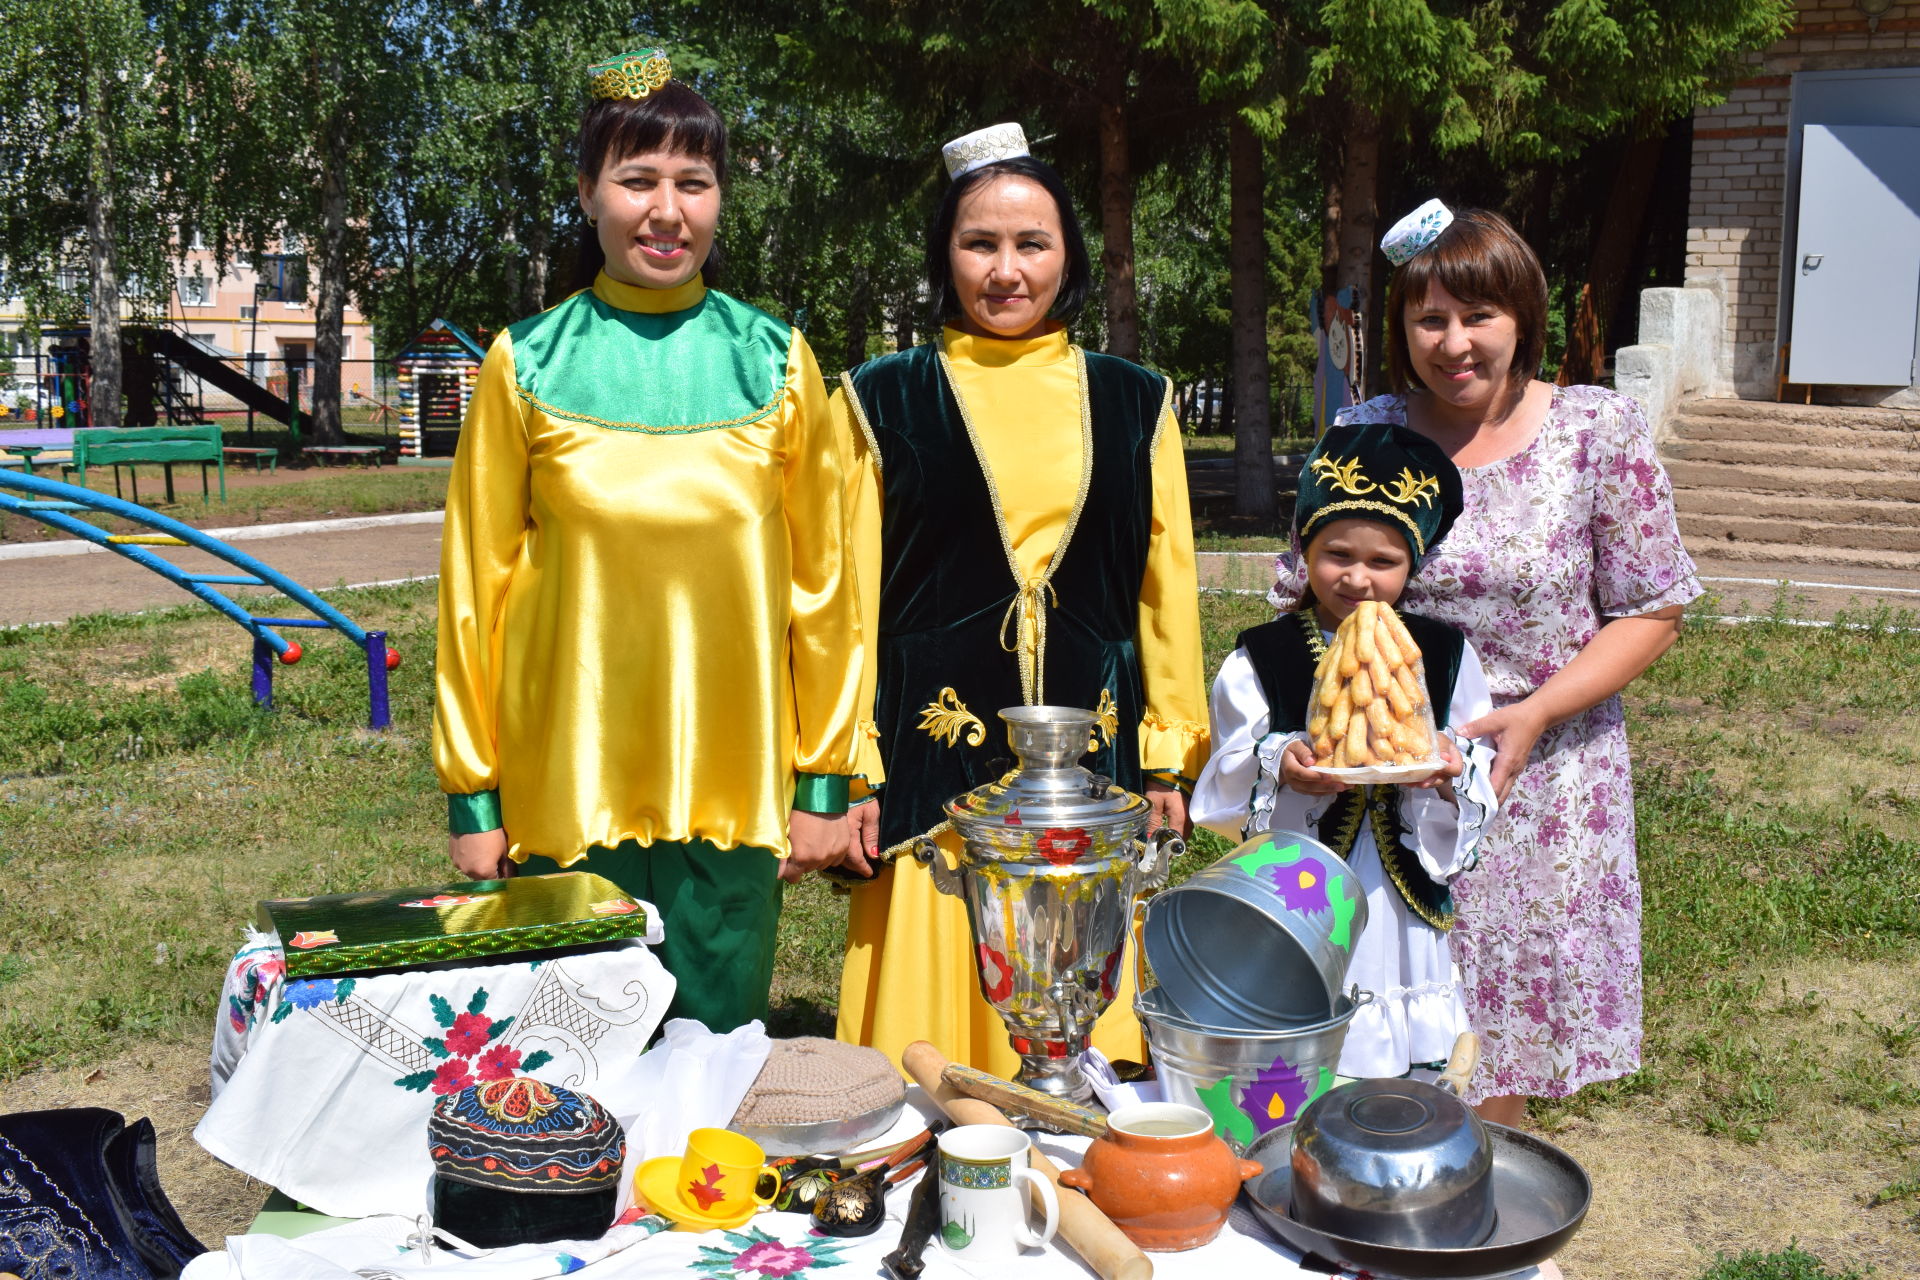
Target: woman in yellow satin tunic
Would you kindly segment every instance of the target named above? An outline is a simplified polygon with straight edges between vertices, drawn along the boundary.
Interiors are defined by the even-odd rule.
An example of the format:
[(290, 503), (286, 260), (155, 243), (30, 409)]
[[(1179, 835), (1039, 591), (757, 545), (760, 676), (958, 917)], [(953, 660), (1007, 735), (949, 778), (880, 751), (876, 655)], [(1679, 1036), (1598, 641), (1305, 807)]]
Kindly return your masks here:
[[(798, 331), (703, 284), (724, 178), (725, 130), (712, 108), (685, 86), (642, 82), (644, 97), (600, 96), (582, 124), (580, 200), (593, 231), (582, 239), (605, 260), (590, 286), (502, 333), (485, 359), (467, 415), (449, 488), (443, 548), (434, 758), (449, 805), (453, 863), (472, 878), (567, 868), (597, 872), (661, 909), (667, 934), (660, 956), (680, 982), (672, 1011), (723, 1031), (766, 1012), (781, 871), (788, 875), (839, 861), (847, 849), (846, 786), (854, 772), (861, 644), (844, 502), (846, 439), (832, 432), (819, 371)], [(623, 60), (645, 68), (656, 50)]]
[[(1056, 570), (1077, 556), (1083, 575), (1134, 575), (1111, 585), (1131, 634), (1114, 646), (1138, 665), (1129, 679), (1137, 722), (1114, 743), (1138, 754), (1113, 768), (1150, 799), (1158, 822), (1186, 828), (1184, 799), (1207, 756), (1208, 736), (1195, 572), (1184, 462), (1164, 378), (1073, 347), (1063, 325), (1086, 295), (1090, 263), (1058, 175), (1023, 153), (960, 171), (929, 236), (927, 269), (946, 323), (920, 409), (910, 395), (889, 397), (869, 371), (913, 355), (886, 357), (846, 376), (832, 403), (836, 425), (855, 442), (850, 500), (870, 658), (865, 697), (892, 683), (881, 669), (915, 639), (894, 589), (903, 559), (884, 544), (950, 536), (958, 521), (992, 520), (1005, 554), (982, 570), (1000, 576), (1015, 602), (999, 642), (999, 613), (952, 635), (943, 661), (1018, 664), (1024, 702), (1061, 701), (1061, 647), (1075, 605)], [(983, 998), (964, 903), (936, 892), (925, 868), (901, 852), (912, 836), (936, 827), (939, 815), (922, 795), (912, 815), (895, 803), (902, 779), (896, 771), (873, 803), (857, 804), (851, 814), (862, 845), (879, 866), (873, 883), (854, 888), (837, 1024), (840, 1039), (876, 1046), (895, 1057), (912, 1040), (927, 1039), (951, 1059), (1011, 1078), (1020, 1067), (1003, 1022)], [(882, 446), (881, 400), (902, 404), (898, 417), (928, 422), (950, 405), (964, 426), (953, 467), (936, 467), (932, 446)], [(1115, 1000), (1095, 1028), (1093, 1043), (1111, 1058), (1144, 1059), (1144, 1042), (1131, 1010), (1130, 964)], [(1118, 435), (1142, 442), (1130, 459), (1139, 477), (1123, 497), (1099, 492), (1095, 455)], [(917, 704), (877, 712), (880, 754), (894, 770), (901, 744), (885, 736), (919, 734)], [(985, 479), (982, 512), (953, 508), (958, 476)], [(991, 740), (984, 751), (1006, 755), (995, 707), (972, 707)], [(1139, 394), (1101, 399), (1094, 384), (1104, 370)], [(1093, 514), (1102, 502), (1126, 506), (1103, 525)], [(1136, 555), (1102, 542), (1116, 528)], [(1136, 405), (1137, 421), (1114, 417), (1115, 404)], [(941, 830), (936, 835), (950, 859), (958, 837)]]

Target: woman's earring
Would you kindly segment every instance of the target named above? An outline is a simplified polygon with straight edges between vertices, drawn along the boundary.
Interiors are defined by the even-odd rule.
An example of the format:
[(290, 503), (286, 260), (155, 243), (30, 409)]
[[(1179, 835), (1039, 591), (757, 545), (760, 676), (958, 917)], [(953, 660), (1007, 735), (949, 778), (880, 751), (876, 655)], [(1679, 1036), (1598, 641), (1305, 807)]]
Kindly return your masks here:
[(590, 228), (597, 228), (597, 216), (589, 214), (587, 217), (587, 221)]

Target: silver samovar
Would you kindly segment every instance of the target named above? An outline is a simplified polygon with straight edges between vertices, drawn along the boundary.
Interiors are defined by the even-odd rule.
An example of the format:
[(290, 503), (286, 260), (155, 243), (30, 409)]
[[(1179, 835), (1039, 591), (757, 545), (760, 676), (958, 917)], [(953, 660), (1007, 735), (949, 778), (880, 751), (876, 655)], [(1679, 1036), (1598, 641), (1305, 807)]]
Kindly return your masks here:
[(1084, 1102), (1093, 1092), (1078, 1064), (1096, 1020), (1109, 1006), (1121, 981), (1136, 895), (1163, 882), (1170, 859), (1185, 849), (1177, 833), (1165, 829), (1147, 838), (1148, 802), (1076, 764), (1094, 746), (1095, 713), (1071, 707), (1023, 706), (1000, 711), (1019, 767), (946, 803), (945, 812), (965, 844), (955, 870), (930, 839), (921, 838), (914, 855), (929, 868), (938, 890), (965, 900), (983, 996), (1000, 1014), (1022, 1063), (1018, 1081), (1055, 1097)]

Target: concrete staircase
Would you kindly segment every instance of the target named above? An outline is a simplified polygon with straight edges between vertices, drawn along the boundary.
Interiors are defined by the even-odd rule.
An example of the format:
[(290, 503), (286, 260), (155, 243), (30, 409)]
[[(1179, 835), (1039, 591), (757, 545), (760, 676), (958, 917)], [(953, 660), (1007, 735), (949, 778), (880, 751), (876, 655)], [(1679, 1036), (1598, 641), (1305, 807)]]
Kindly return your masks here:
[(1682, 534), (1695, 557), (1770, 565), (1839, 566), (1868, 571), (1911, 571), (1920, 586), (1920, 412), (1894, 409), (1788, 405), (1748, 401), (1699, 399), (1681, 403), (1660, 450), (1674, 484)]

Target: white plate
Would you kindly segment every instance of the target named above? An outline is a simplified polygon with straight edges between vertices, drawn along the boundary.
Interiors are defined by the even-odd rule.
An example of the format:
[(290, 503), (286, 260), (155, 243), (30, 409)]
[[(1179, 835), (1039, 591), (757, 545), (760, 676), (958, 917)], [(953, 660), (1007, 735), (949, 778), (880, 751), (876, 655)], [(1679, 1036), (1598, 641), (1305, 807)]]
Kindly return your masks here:
[(1436, 760), (1389, 766), (1371, 766), (1342, 768), (1320, 767), (1315, 771), (1348, 783), (1367, 784), (1401, 784), (1422, 781), (1439, 772), (1444, 762)]

